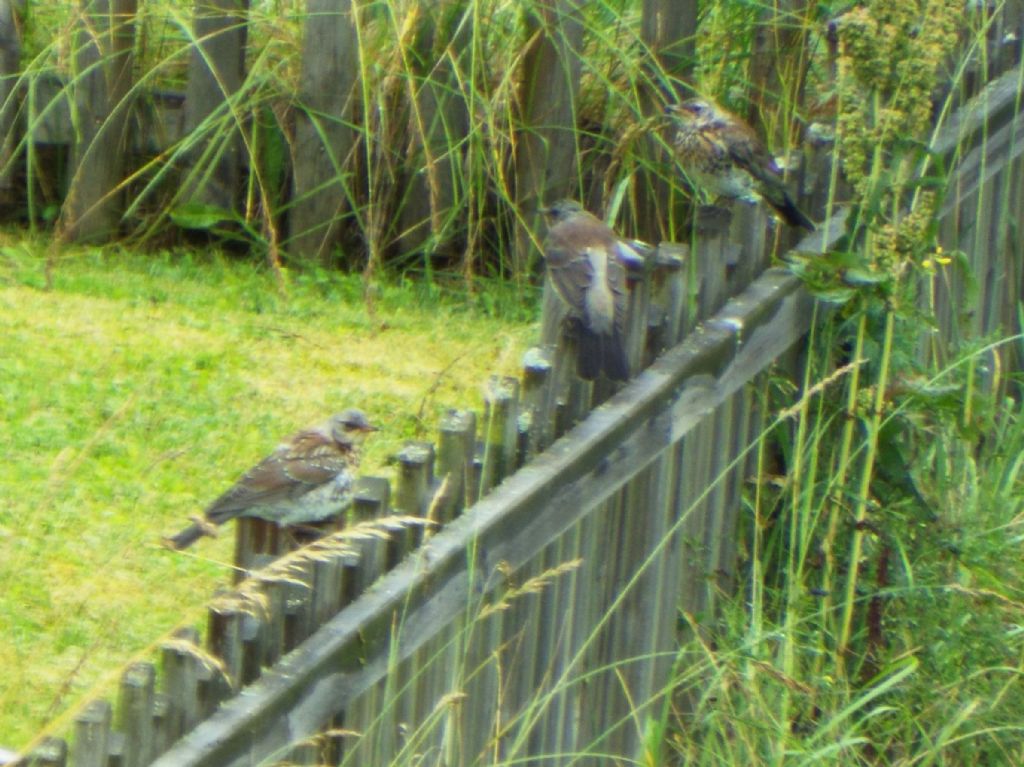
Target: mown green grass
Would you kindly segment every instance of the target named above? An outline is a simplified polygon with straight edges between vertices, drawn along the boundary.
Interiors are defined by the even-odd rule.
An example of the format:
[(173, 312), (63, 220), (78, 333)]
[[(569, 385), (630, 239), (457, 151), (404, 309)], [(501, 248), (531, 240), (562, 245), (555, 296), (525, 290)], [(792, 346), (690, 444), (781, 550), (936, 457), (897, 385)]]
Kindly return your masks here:
[(432, 438), (439, 412), (450, 406), (481, 408), (482, 384), (490, 373), (515, 373), (522, 353), (535, 336), (536, 295), (492, 287), (487, 302), (434, 288), (396, 284), (376, 285), (368, 302), (359, 277), (312, 273), (290, 276), (283, 294), (267, 271), (214, 254), (191, 252), (141, 256), (115, 250), (69, 249), (55, 264), (52, 289), (45, 289), (45, 243), (0, 234), (0, 549), (0, 669), (0, 730), (4, 746), (23, 745), (41, 726), (94, 691), (108, 693), (120, 666), (180, 623), (203, 623), (203, 607), (216, 586), (230, 580), (231, 532), (179, 554), (161, 548), (160, 537), (176, 531), (288, 433), (347, 406), (360, 406), (382, 427), (364, 450), (363, 473), (390, 476), (387, 460), (409, 438)]

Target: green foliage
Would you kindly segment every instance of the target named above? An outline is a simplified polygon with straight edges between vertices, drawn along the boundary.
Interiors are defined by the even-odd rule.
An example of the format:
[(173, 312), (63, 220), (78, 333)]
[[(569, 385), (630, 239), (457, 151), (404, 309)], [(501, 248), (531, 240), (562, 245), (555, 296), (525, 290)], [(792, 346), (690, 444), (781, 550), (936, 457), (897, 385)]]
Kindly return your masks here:
[[(966, 253), (943, 251), (937, 232), (947, 170), (928, 145), (949, 108), (932, 101), (960, 42), (979, 47), (984, 35), (966, 36), (960, 4), (866, 2), (837, 19), (838, 129), (835, 156), (854, 192), (847, 234), (834, 252), (797, 257), (790, 266), (817, 296), (840, 306), (812, 337), (800, 383), (779, 377), (765, 393), (765, 408), (782, 414), (761, 439), (758, 482), (747, 501), (751, 531), (745, 586), (712, 630), (702, 623), (700, 641), (684, 645), (675, 695), (679, 714), (672, 743), (686, 764), (1016, 764), (1022, 760), (1020, 676), (1024, 668), (1019, 542), (1024, 485), (1019, 474), (1024, 435), (1015, 388), (1000, 377), (1001, 361), (1018, 338), (971, 339), (968, 319), (976, 302), (977, 286)], [(935, 316), (939, 293), (963, 300), (944, 319)], [(978, 249), (995, 247), (979, 235)]]
[[(996, 407), (991, 393), (980, 397), (967, 379), (989, 347), (980, 345), (934, 378), (907, 383), (882, 426), (866, 515), (856, 514), (872, 413), (857, 412), (853, 450), (843, 453), (844, 412), (853, 370), (825, 378), (776, 422), (761, 444), (763, 468), (780, 452), (786, 475), (764, 472), (748, 508), (753, 536), (742, 546), (752, 557), (740, 595), (728, 601), (717, 624), (702, 623), (702, 642), (685, 647), (675, 696), (679, 713), (672, 742), (687, 764), (1015, 764), (1021, 760), (1024, 646), (1019, 627), (1024, 616), (1024, 568), (1017, 553), (1022, 538), (1024, 425), (1015, 402)], [(817, 341), (812, 358), (824, 359), (836, 340), (829, 334)], [(793, 389), (780, 380), (779, 394), (791, 401)], [(816, 365), (807, 378), (823, 375)]]

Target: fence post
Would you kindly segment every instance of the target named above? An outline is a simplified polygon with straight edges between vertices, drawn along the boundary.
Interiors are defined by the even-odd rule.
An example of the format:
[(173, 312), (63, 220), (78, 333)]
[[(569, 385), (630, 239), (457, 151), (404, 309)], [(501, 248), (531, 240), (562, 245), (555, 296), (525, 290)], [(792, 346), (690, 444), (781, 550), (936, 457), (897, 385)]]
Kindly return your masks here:
[(121, 216), (123, 193), (117, 188), (123, 179), (129, 92), (131, 88), (136, 0), (82, 0), (74, 42), (73, 60), (75, 72), (71, 85), (75, 132), (71, 181), (61, 212), (57, 230), (64, 241), (95, 241), (116, 233)]
[(437, 454), (437, 470), (439, 482), (444, 486), (433, 508), (435, 517), (432, 521), (443, 524), (453, 519), (460, 514), (467, 504), (469, 470), (475, 442), (475, 414), (471, 411), (462, 411), (450, 409), (442, 418), (440, 423)]
[(287, 538), (282, 528), (274, 522), (252, 517), (240, 517), (235, 520), (234, 582), (238, 584), (253, 572), (269, 564), (289, 549)]
[(522, 401), (519, 418), (520, 441), (517, 458), (517, 465), (522, 465), (546, 448), (552, 442), (553, 424), (552, 399), (551, 394), (553, 365), (545, 348), (533, 347), (526, 352), (523, 359), (522, 390)]
[(393, 512), (413, 516), (425, 516), (432, 500), (434, 448), (430, 442), (408, 442), (396, 456), (398, 468), (395, 497), (393, 504)]
[[(461, 161), (458, 146), (470, 132), (468, 108), (456, 70), (455, 60), (463, 59), (466, 48), (472, 41), (471, 4), (463, 0), (444, 0), (420, 5), (422, 16), (410, 54), (412, 70), (409, 74), (410, 107), (408, 135), (413, 146), (411, 152), (421, 161), (405, 165), (410, 171), (399, 206), (400, 246), (403, 253), (413, 253), (428, 244), (433, 251), (445, 244), (442, 237), (455, 201), (468, 191), (457, 187), (460, 174), (455, 171)], [(431, 253), (425, 252), (423, 258), (428, 259)]]
[(262, 581), (262, 590), (266, 601), (267, 619), (264, 629), (264, 637), (262, 657), (262, 665), (270, 667), (275, 664), (284, 653), (284, 618), (286, 606), (286, 584), (280, 579)]
[(312, 599), (313, 565), (309, 560), (302, 560), (295, 563), (287, 580), (284, 584), (285, 602), (284, 627), (284, 653), (289, 652), (304, 641), (313, 631), (312, 621), (313, 613)]
[(189, 65), (184, 112), (184, 140), (194, 142), (195, 149), (191, 153), (192, 162), (208, 162), (215, 167), (209, 176), (204, 168), (192, 167), (184, 182), (186, 201), (234, 212), (239, 198), (244, 147), (241, 136), (241, 117), (238, 104), (232, 103), (244, 80), (248, 0), (195, 0), (193, 26), (193, 46)]
[(112, 712), (110, 703), (103, 699), (91, 701), (75, 720), (75, 735), (71, 751), (72, 763), (75, 767), (107, 767), (108, 750), (110, 739), (110, 729)]
[(340, 609), (342, 602), (342, 592), (344, 573), (345, 554), (341, 551), (321, 552), (313, 562), (313, 630), (317, 629), (333, 616)]
[(161, 650), (164, 684), (167, 706), (165, 734), (168, 743), (172, 743), (194, 727), (201, 717), (200, 712), (198, 693), (199, 682), (198, 673), (200, 663), (197, 657), (199, 636), (195, 629), (184, 629), (176, 633), (172, 641), (163, 645)]
[(584, 29), (581, 14), (584, 3), (579, 0), (554, 0), (533, 5), (526, 13), (526, 35), (530, 42), (522, 57), (522, 74), (519, 101), (522, 106), (521, 122), (523, 126), (517, 141), (518, 149), (515, 160), (516, 204), (523, 218), (517, 225), (513, 257), (513, 275), (518, 281), (525, 278), (535, 249), (533, 233), (539, 231), (541, 205), (567, 194), (575, 177), (576, 159), (576, 103), (582, 66), (581, 53)]
[(1, 0), (0, 5), (0, 206), (7, 207), (17, 204), (21, 187), (14, 179), (15, 148), (17, 144), (17, 137), (15, 133), (15, 121), (18, 109), (18, 100), (15, 95), (17, 81), (20, 71), (21, 44), (18, 21), (15, 6), (21, 4), (7, 0)]
[(518, 400), (519, 380), (511, 377), (490, 376), (485, 395), (484, 434), (484, 451), (480, 489), (482, 495), (498, 484), (514, 470), (518, 431)]
[(292, 162), (293, 168), (294, 201), (289, 214), (291, 236), (287, 246), (289, 252), (329, 264), (331, 247), (336, 245), (339, 221), (348, 202), (347, 181), (349, 157), (356, 144), (356, 133), (352, 126), (353, 95), (360, 71), (357, 27), (352, 0), (307, 0), (298, 107), (296, 112)]
[[(386, 479), (374, 477), (362, 477), (354, 495), (353, 509), (356, 520), (383, 519), (388, 513), (390, 502), (390, 485)], [(386, 542), (378, 537), (374, 536), (353, 542), (353, 547), (358, 550), (359, 556), (354, 575), (354, 595), (358, 596), (370, 586), (384, 570), (386, 555)]]
[(153, 720), (156, 671), (152, 663), (139, 662), (131, 664), (122, 676), (118, 709), (118, 728), (124, 735), (125, 741), (122, 767), (146, 767), (155, 756), (154, 745)]
[[(689, 92), (666, 92), (667, 74), (678, 86), (693, 82), (692, 72), (696, 62), (696, 33), (698, 17), (698, 0), (642, 0), (641, 38), (653, 55), (653, 64), (647, 72), (642, 104), (644, 115), (659, 116), (665, 101), (689, 97)], [(670, 219), (673, 196), (670, 189), (678, 182), (678, 171), (670, 153), (653, 131), (643, 137), (637, 146), (644, 156), (638, 165), (634, 184), (635, 194), (634, 216), (637, 236), (654, 241), (665, 238), (665, 222)]]
[(229, 685), (228, 694), (234, 694), (241, 688), (243, 661), (243, 651), (241, 631), (243, 614), (242, 609), (232, 603), (232, 596), (229, 592), (220, 600), (211, 605), (208, 610), (207, 646), (209, 653), (220, 660)]

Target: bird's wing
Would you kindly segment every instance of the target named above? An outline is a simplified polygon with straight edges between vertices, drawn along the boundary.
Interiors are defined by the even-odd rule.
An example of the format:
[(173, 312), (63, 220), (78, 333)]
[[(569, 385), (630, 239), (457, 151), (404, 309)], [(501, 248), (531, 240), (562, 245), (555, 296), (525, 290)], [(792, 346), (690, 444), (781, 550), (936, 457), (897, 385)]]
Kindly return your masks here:
[(585, 307), (585, 294), (593, 279), (593, 271), (585, 252), (581, 252), (571, 249), (557, 239), (551, 238), (545, 248), (544, 255), (554, 288), (574, 313), (581, 316)]
[(729, 155), (735, 164), (750, 174), (755, 180), (764, 184), (770, 184), (777, 183), (780, 177), (775, 161), (763, 144), (748, 126), (740, 124), (724, 126), (721, 133), (724, 144), (728, 149)]
[(618, 261), (628, 269), (641, 269), (645, 262), (644, 257), (631, 245), (625, 241), (617, 239), (614, 244), (615, 254)]
[(237, 514), (255, 506), (264, 506), (294, 499), (319, 486), (334, 479), (338, 474), (350, 468), (352, 462), (335, 449), (331, 451), (326, 446), (299, 452), (293, 442), (280, 448), (252, 468), (228, 490), (213, 502), (206, 511), (206, 515), (212, 522), (223, 522)]
[(615, 333), (621, 338), (624, 331), (624, 322), (628, 304), (628, 295), (626, 287), (626, 270), (620, 259), (609, 258), (607, 269), (607, 280), (614, 297), (614, 325)]

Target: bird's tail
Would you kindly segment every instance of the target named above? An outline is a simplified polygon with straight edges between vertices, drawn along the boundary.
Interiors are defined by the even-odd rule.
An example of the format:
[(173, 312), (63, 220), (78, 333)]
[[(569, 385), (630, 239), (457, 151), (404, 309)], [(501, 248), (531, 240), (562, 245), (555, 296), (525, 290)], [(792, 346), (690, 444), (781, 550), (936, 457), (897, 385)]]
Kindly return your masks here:
[(213, 531), (209, 523), (200, 524), (198, 521), (194, 523), (172, 536), (165, 538), (164, 542), (167, 547), (177, 550), (181, 550), (190, 546), (202, 537), (208, 535), (213, 535)]
[(815, 231), (815, 224), (797, 206), (784, 187), (780, 186), (777, 191), (769, 197), (768, 201), (779, 214), (790, 226), (801, 227), (809, 231)]
[(581, 326), (577, 342), (577, 373), (582, 379), (590, 381), (595, 380), (601, 371), (612, 381), (626, 381), (629, 377), (629, 365), (620, 333), (600, 334)]

